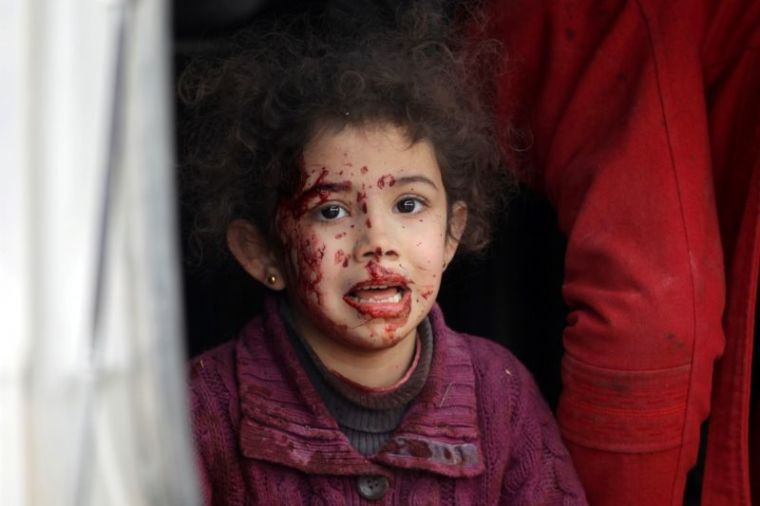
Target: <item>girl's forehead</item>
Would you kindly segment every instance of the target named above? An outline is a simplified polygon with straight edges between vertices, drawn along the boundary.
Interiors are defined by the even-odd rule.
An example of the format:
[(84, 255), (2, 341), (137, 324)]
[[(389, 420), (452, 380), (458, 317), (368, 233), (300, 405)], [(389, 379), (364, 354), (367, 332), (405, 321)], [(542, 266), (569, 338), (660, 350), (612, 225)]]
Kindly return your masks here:
[(320, 183), (339, 183), (344, 182), (361, 185), (376, 184), (383, 186), (383, 178), (392, 177), (396, 178), (413, 175), (420, 175), (440, 181), (441, 175), (432, 144), (424, 139), (414, 143), (410, 142), (404, 129), (391, 125), (382, 124), (359, 127), (348, 126), (337, 132), (324, 132), (313, 139), (304, 149), (302, 170), (307, 188)]

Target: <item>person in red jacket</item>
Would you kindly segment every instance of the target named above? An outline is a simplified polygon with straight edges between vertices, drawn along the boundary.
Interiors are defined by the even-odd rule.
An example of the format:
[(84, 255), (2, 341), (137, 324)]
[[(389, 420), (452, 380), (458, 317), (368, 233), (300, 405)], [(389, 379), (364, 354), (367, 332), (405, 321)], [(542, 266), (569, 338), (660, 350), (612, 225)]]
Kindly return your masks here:
[(743, 505), (751, 503), (750, 440), (757, 441), (757, 420), (750, 426), (750, 390), (760, 248), (760, 2), (754, 0), (611, 0), (492, 0), (486, 7), (487, 35), (503, 41), (506, 55), (498, 71), (497, 104), (499, 116), (533, 138), (525, 160), (536, 175), (533, 182), (551, 199), (568, 242), (563, 293), (571, 311), (564, 336), (563, 387), (558, 413), (562, 430), (592, 505), (682, 504), (687, 473), (697, 460), (701, 425), (709, 416), (701, 505)]

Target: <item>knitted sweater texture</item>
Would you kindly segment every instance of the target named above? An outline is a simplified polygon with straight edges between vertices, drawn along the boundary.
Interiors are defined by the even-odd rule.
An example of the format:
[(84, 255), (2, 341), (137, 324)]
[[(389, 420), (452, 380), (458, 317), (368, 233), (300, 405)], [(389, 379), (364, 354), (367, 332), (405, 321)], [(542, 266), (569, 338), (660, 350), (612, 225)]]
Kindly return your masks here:
[[(268, 301), (264, 315), (248, 323), (238, 339), (196, 357), (191, 364), (190, 394), (199, 471), (206, 506), (291, 505), (533, 505), (583, 505), (588, 504), (551, 414), (528, 372), (508, 351), (494, 343), (448, 329), (437, 306), (429, 314), (436, 346), (426, 384), (411, 404), (391, 439), (376, 453), (365, 457), (352, 447), (299, 363), (274, 301)], [(385, 484), (386, 491), (373, 501), (362, 494), (362, 479), (379, 476)]]

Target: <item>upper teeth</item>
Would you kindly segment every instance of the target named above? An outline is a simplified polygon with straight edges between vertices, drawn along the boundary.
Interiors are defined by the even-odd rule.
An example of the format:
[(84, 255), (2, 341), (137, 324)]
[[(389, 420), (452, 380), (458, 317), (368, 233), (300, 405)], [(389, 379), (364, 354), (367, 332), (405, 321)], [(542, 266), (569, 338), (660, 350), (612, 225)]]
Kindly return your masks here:
[(391, 302), (393, 303), (400, 302), (401, 298), (401, 294), (398, 292), (393, 295), (385, 297), (380, 298), (376, 297), (371, 297), (364, 299), (363, 297), (361, 300), (372, 302)]

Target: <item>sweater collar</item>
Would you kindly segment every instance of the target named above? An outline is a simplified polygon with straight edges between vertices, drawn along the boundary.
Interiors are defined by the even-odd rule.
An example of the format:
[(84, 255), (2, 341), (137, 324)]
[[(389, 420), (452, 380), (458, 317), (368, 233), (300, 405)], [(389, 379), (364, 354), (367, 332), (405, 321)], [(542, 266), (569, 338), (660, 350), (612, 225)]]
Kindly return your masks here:
[[(419, 394), (427, 379), (434, 349), (432, 328), (427, 318), (421, 322), (417, 329), (418, 337), (414, 352), (414, 357), (403, 378), (391, 386), (381, 389), (369, 389), (353, 382), (328, 368), (321, 360), (313, 349), (296, 331), (287, 305), (283, 299), (278, 307), (279, 314), (285, 325), (290, 341), (307, 373), (309, 376), (309, 367), (319, 374), (320, 381), (327, 384), (331, 389), (348, 402), (360, 407), (373, 410), (381, 410), (405, 408), (410, 401)], [(310, 375), (311, 384), (315, 386), (314, 377)], [(324, 399), (324, 389), (320, 392)], [(303, 364), (306, 360), (310, 364)]]
[(436, 343), (427, 383), (414, 401), (390, 441), (376, 455), (364, 457), (351, 446), (301, 367), (277, 308), (276, 300), (270, 299), (265, 302), (264, 315), (248, 324), (237, 344), (237, 370), (241, 403), (240, 446), (244, 456), (288, 466), (307, 473), (335, 475), (389, 474), (387, 468), (419, 469), (450, 477), (466, 477), (480, 475), (484, 470), (477, 416), (475, 388), (475, 375), (466, 343), (445, 325), (442, 314), (437, 305), (431, 310), (430, 319)]

